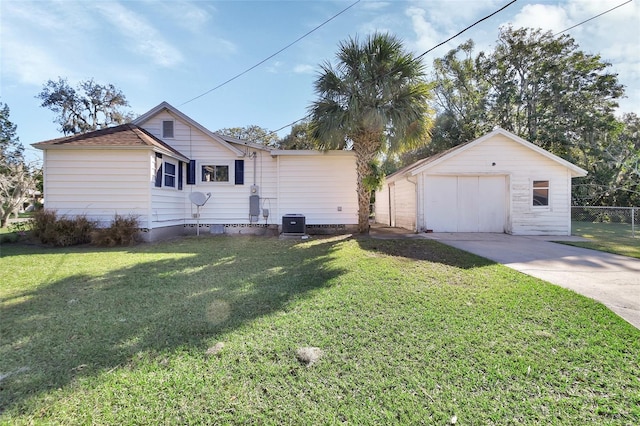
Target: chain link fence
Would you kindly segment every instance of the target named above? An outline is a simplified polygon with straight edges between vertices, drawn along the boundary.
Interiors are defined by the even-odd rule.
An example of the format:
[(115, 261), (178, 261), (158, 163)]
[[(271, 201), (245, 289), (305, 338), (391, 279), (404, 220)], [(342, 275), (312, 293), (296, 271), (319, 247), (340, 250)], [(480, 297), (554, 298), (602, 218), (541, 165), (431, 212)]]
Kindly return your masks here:
[(640, 235), (640, 207), (611, 207), (589, 206), (575, 206), (571, 208), (571, 212), (573, 227), (591, 227), (601, 232), (618, 233), (623, 236), (628, 236), (635, 237)]

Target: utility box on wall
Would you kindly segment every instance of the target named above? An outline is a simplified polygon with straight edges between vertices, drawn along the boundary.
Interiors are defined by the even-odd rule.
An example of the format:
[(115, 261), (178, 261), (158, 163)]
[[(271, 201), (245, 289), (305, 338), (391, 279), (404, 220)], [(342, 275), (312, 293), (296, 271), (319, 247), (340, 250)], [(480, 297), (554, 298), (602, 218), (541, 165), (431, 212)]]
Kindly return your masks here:
[(306, 230), (305, 221), (305, 216), (301, 214), (288, 214), (283, 216), (282, 221), (282, 232), (285, 234), (305, 234)]

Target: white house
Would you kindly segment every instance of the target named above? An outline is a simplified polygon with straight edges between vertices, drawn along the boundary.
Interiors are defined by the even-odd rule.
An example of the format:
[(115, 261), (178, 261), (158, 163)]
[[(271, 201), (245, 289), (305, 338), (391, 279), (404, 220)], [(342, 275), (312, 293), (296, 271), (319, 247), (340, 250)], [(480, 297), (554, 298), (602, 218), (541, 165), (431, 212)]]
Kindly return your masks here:
[[(107, 225), (116, 214), (137, 216), (146, 240), (194, 232), (196, 224), (208, 231), (219, 233), (259, 233), (282, 224), (283, 217), (291, 214), (304, 215), (307, 231), (323, 233), (353, 230), (357, 228), (358, 216), (355, 158), (351, 151), (278, 150), (212, 132), (164, 101), (131, 123), (83, 134), (36, 143), (32, 146), (44, 151), (44, 179), (45, 207), (66, 216), (84, 215)], [(211, 193), (211, 198), (200, 209), (189, 200), (192, 192)]]
[(586, 176), (586, 171), (515, 135), (503, 129), (498, 128), (477, 139), (437, 155), (421, 160), (386, 177), (382, 189), (376, 192), (375, 215), (377, 223), (405, 228), (417, 232), (493, 232), (520, 235), (571, 235), (571, 178)]

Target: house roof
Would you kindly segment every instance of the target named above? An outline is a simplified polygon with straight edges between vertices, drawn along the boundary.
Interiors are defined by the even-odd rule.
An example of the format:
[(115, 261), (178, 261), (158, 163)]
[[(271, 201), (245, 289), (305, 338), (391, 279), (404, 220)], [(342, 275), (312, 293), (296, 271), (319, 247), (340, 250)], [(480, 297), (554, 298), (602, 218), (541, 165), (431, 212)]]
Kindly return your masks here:
[(212, 132), (165, 101), (164, 101), (146, 113), (140, 116), (133, 121), (134, 124), (140, 125), (162, 111), (166, 111), (175, 117), (199, 130), (213, 139), (240, 157), (246, 156), (246, 152), (233, 145), (241, 145), (262, 150), (269, 151), (269, 148), (264, 146), (246, 141)]
[(128, 123), (117, 126), (101, 129), (91, 132), (64, 137), (36, 143), (31, 146), (42, 150), (51, 149), (92, 148), (150, 148), (155, 151), (171, 155), (183, 161), (190, 161), (187, 157), (175, 149), (142, 128), (132, 123)]
[(571, 172), (572, 177), (579, 177), (586, 176), (588, 172), (581, 168), (518, 136), (504, 129), (497, 127), (492, 131), (477, 139), (454, 147), (445, 151), (418, 161), (395, 172), (387, 177), (387, 180), (408, 175), (415, 175), (425, 171), (485, 141), (497, 135), (502, 135), (519, 144), (543, 156), (568, 168)]

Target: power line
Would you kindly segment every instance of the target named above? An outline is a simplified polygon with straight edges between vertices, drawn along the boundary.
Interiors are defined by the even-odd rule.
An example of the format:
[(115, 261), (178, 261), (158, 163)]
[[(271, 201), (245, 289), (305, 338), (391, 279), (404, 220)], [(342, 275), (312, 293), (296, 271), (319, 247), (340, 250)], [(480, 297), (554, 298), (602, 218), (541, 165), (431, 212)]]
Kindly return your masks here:
[[(441, 46), (462, 34), (478, 24), (486, 20), (507, 8), (518, 0), (513, 0), (499, 9), (484, 17), (478, 20), (457, 33), (446, 40), (434, 46), (418, 56), (413, 59), (417, 61), (428, 53)], [(312, 114), (309, 114), (304, 117), (297, 120), (291, 123), (281, 127), (269, 133), (270, 134), (276, 133), (281, 130), (295, 124), (308, 118)], [(391, 70), (386, 73), (390, 74), (394, 71)]]
[(314, 28), (276, 52), (247, 69), (213, 88), (179, 105), (182, 106), (206, 95), (233, 81), (264, 63), (311, 34), (347, 11), (360, 2), (362, 0), (356, 0), (355, 2), (323, 22)]
[(633, 0), (629, 0), (625, 2), (618, 5), (599, 14), (583, 21), (570, 27), (563, 30), (553, 35), (554, 37), (565, 32), (577, 27), (585, 23), (597, 18), (631, 2)]
[(471, 28), (495, 15), (510, 6), (518, 0), (512, 0), (511, 2), (505, 5), (501, 8), (486, 16), (465, 28), (456, 34), (444, 41), (431, 48), (415, 58), (416, 59), (420, 59), (428, 53), (443, 45), (448, 42), (457, 37)]
[[(439, 47), (458, 36), (479, 23), (498, 13), (516, 2), (518, 0), (514, 0), (501, 8), (470, 25), (455, 35), (431, 48), (415, 58), (418, 59), (424, 56), (428, 53)], [(595, 19), (629, 3), (634, 0), (627, 0), (627, 1), (609, 9), (601, 13), (554, 34), (553, 37), (575, 28), (585, 23)], [(274, 133), (310, 117), (310, 113), (304, 117), (295, 121), (276, 130), (270, 133)]]

